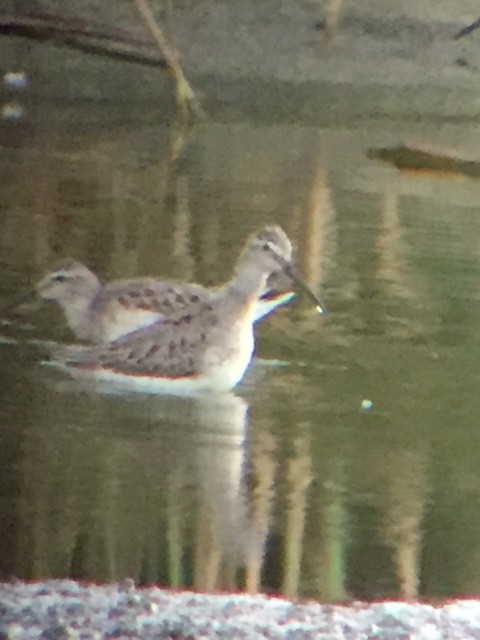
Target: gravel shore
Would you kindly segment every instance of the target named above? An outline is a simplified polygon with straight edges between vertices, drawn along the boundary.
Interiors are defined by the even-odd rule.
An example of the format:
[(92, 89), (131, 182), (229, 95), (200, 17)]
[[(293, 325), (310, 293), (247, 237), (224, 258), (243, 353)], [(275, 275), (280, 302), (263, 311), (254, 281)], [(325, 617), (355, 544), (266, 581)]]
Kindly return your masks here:
[(136, 589), (130, 581), (117, 585), (83, 585), (67, 579), (33, 583), (16, 582), (0, 584), (0, 638), (24, 640), (38, 638), (57, 640), (70, 638), (93, 639), (109, 638), (204, 639), (277, 639), (300, 640), (315, 638), (326, 640), (357, 640), (364, 639), (401, 640), (464, 640), (480, 638), (480, 600), (460, 600), (439, 606), (398, 602), (385, 602), (370, 604), (359, 602), (348, 606), (312, 603), (298, 604), (284, 599), (236, 594), (208, 595), (189, 592), (174, 592), (157, 588)]

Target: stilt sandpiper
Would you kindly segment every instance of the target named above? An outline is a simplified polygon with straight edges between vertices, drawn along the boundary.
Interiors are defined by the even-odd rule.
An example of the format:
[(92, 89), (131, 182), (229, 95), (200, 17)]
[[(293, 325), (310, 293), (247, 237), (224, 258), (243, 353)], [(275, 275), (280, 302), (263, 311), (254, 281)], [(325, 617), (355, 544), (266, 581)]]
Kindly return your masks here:
[[(47, 300), (56, 302), (61, 306), (70, 327), (77, 339), (95, 343), (110, 342), (126, 334), (171, 316), (188, 308), (195, 314), (195, 309), (215, 296), (215, 291), (197, 284), (155, 279), (147, 277), (113, 281), (103, 284), (97, 276), (82, 263), (72, 259), (65, 259), (58, 264), (36, 284), (36, 290), (41, 297)], [(254, 317), (255, 322), (269, 314), (279, 306), (287, 304), (295, 295), (292, 291), (275, 289), (273, 281), (268, 283), (255, 304)]]

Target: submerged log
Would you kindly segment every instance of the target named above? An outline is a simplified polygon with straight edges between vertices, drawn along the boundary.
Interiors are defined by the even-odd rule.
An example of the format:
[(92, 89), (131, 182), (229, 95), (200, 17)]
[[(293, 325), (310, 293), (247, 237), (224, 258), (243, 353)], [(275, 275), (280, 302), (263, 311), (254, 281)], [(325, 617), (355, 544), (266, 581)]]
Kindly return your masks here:
[(380, 148), (372, 148), (367, 150), (367, 158), (381, 160), (390, 164), (402, 171), (420, 173), (429, 173), (446, 174), (462, 176), (470, 178), (480, 178), (480, 161), (463, 158), (441, 152), (432, 151), (405, 145), (400, 145), (396, 147)]

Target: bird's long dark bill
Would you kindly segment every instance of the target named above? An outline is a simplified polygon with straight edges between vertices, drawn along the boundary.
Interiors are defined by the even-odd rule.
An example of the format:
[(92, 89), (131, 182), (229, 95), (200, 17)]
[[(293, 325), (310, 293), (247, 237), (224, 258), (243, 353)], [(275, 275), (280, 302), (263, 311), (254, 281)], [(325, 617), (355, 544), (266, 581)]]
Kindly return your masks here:
[(280, 256), (277, 256), (278, 260), (281, 265), (284, 272), (300, 290), (304, 292), (312, 301), (315, 305), (316, 310), (320, 314), (326, 314), (326, 308), (320, 301), (316, 295), (309, 286), (298, 273), (294, 267)]
[(21, 296), (20, 296), (7, 305), (0, 308), (0, 317), (5, 315), (12, 311), (23, 304), (30, 302), (35, 299), (37, 293), (33, 290)]

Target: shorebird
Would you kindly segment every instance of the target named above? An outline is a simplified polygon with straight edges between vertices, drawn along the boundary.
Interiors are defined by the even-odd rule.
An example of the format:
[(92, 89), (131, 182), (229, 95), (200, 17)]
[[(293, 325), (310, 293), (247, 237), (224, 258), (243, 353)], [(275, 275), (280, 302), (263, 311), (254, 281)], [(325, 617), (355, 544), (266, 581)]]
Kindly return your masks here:
[[(60, 263), (36, 285), (36, 290), (43, 299), (56, 302), (60, 305), (73, 332), (78, 339), (96, 343), (111, 342), (121, 336), (169, 317), (181, 310), (201, 305), (214, 295), (214, 290), (193, 283), (177, 282), (173, 280), (158, 280), (147, 277), (113, 281), (102, 285), (98, 277), (83, 264), (71, 259), (66, 259)], [(255, 306), (254, 321), (263, 318), (279, 306), (285, 304), (294, 297), (293, 291), (275, 292), (266, 288), (259, 297)]]
[(118, 383), (148, 391), (188, 394), (208, 390), (224, 391), (233, 388), (242, 378), (251, 360), (254, 349), (254, 325), (259, 295), (265, 290), (268, 277), (280, 270), (299, 286), (306, 291), (313, 301), (319, 313), (323, 313), (323, 307), (313, 292), (298, 276), (291, 265), (292, 249), (289, 239), (280, 227), (271, 225), (250, 238), (238, 260), (232, 279), (219, 289), (199, 298), (193, 305), (178, 305), (174, 313), (151, 325), (122, 336), (112, 342), (93, 346), (73, 346), (58, 350), (52, 363), (77, 375), (93, 375), (96, 380)]

